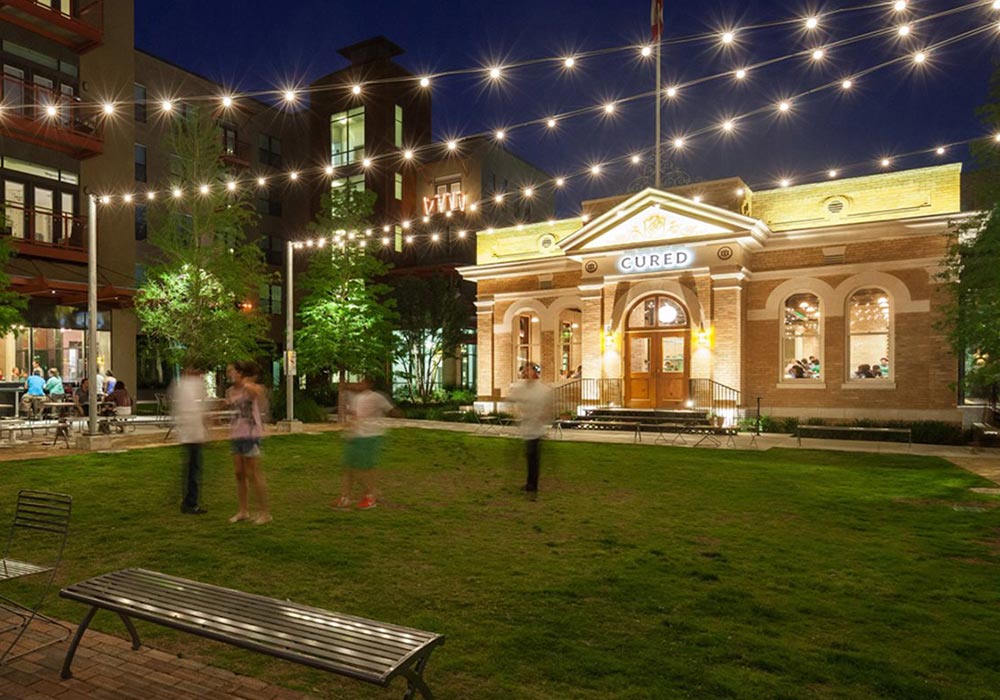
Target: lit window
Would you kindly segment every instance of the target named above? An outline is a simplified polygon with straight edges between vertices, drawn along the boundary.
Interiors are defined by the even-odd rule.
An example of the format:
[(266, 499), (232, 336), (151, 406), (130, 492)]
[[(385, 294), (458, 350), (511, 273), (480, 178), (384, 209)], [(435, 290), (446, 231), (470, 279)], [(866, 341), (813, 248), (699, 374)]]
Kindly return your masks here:
[(395, 173), (394, 180), (395, 199), (399, 201), (403, 199), (403, 177), (401, 173)]
[(365, 190), (366, 182), (364, 174), (354, 175), (349, 177), (332, 180), (331, 187), (334, 190), (349, 188), (357, 192), (362, 192)]
[(331, 139), (331, 163), (335, 166), (342, 166), (362, 161), (365, 144), (365, 107), (358, 107), (347, 111), (334, 114), (330, 117)]
[(852, 379), (862, 380), (869, 379), (887, 379), (892, 377), (891, 299), (884, 290), (876, 288), (867, 288), (856, 291), (848, 302), (849, 343), (848, 370)]
[(402, 148), (403, 142), (403, 109), (400, 105), (395, 105), (395, 120), (394, 141), (396, 148)]
[(781, 348), (782, 376), (784, 380), (818, 379), (822, 377), (821, 357), (823, 348), (821, 311), (819, 298), (815, 294), (801, 293), (790, 296), (785, 300)]
[(578, 309), (567, 309), (560, 314), (558, 344), (559, 378), (564, 380), (581, 377), (579, 370), (582, 364), (582, 312)]
[(529, 314), (522, 314), (515, 317), (513, 330), (514, 334), (515, 351), (513, 373), (515, 380), (525, 378), (526, 368), (530, 365), (535, 365), (540, 371), (541, 361), (541, 348), (540, 339), (541, 335), (539, 317)]
[(646, 299), (634, 307), (628, 319), (628, 328), (632, 329), (643, 328), (668, 327), (684, 327), (688, 325), (688, 321), (685, 309), (677, 301), (665, 296), (655, 296)]

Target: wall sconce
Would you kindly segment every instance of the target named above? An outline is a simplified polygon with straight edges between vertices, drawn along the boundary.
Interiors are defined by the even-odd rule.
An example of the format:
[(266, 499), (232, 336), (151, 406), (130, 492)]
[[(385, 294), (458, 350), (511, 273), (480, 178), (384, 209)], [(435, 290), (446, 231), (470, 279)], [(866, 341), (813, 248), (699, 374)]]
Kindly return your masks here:
[(703, 322), (694, 333), (695, 346), (700, 349), (709, 349), (712, 347), (714, 339), (714, 327), (705, 328)]

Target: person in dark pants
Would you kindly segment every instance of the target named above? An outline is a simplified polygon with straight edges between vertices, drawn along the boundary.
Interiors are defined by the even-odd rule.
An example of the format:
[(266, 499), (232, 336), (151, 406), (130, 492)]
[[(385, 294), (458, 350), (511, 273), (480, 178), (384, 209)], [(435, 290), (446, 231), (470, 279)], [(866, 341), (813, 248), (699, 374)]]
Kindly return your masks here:
[(527, 466), (527, 477), (524, 490), (530, 499), (536, 498), (539, 487), (541, 442), (551, 419), (551, 395), (548, 387), (539, 380), (539, 368), (531, 362), (522, 369), (523, 380), (513, 387), (510, 393), (510, 398), (516, 405), (525, 447)]
[(204, 378), (198, 369), (191, 367), (185, 367), (180, 378), (171, 386), (170, 397), (171, 411), (175, 421), (175, 430), (184, 451), (184, 495), (181, 506), (182, 513), (199, 515), (208, 512), (199, 505), (202, 466), (202, 447), (207, 437), (204, 411), (206, 395)]

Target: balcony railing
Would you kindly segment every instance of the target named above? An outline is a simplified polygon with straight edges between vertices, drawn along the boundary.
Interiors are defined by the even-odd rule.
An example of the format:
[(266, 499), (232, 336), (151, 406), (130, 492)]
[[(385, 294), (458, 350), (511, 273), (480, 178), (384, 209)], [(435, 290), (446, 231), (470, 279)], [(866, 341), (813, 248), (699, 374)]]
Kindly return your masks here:
[(103, 40), (103, 0), (0, 0), (0, 19), (15, 24), (70, 48), (79, 53), (83, 53), (101, 44)]
[(59, 93), (48, 87), (36, 85), (4, 74), (0, 87), (0, 103), (3, 107), (0, 117), (0, 131), (17, 139), (63, 152), (81, 160), (103, 153), (103, 124), (96, 112), (81, 107), (79, 98)]
[(250, 167), (251, 163), (251, 147), (248, 143), (223, 135), (222, 140), (222, 161), (235, 167), (244, 168)]
[(3, 216), (0, 220), (0, 234), (10, 237), (21, 255), (81, 261), (86, 261), (86, 217), (60, 213), (38, 208), (33, 209), (9, 202), (4, 205)]

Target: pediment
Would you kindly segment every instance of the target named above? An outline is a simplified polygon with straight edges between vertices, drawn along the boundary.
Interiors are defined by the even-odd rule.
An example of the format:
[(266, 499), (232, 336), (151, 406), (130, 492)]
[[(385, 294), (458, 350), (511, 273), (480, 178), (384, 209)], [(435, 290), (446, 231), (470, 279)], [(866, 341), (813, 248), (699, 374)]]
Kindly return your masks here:
[(762, 241), (768, 232), (765, 225), (760, 221), (723, 209), (665, 192), (650, 189), (638, 194), (592, 221), (559, 244), (567, 255), (653, 246), (666, 246), (683, 242), (709, 241), (744, 236)]

